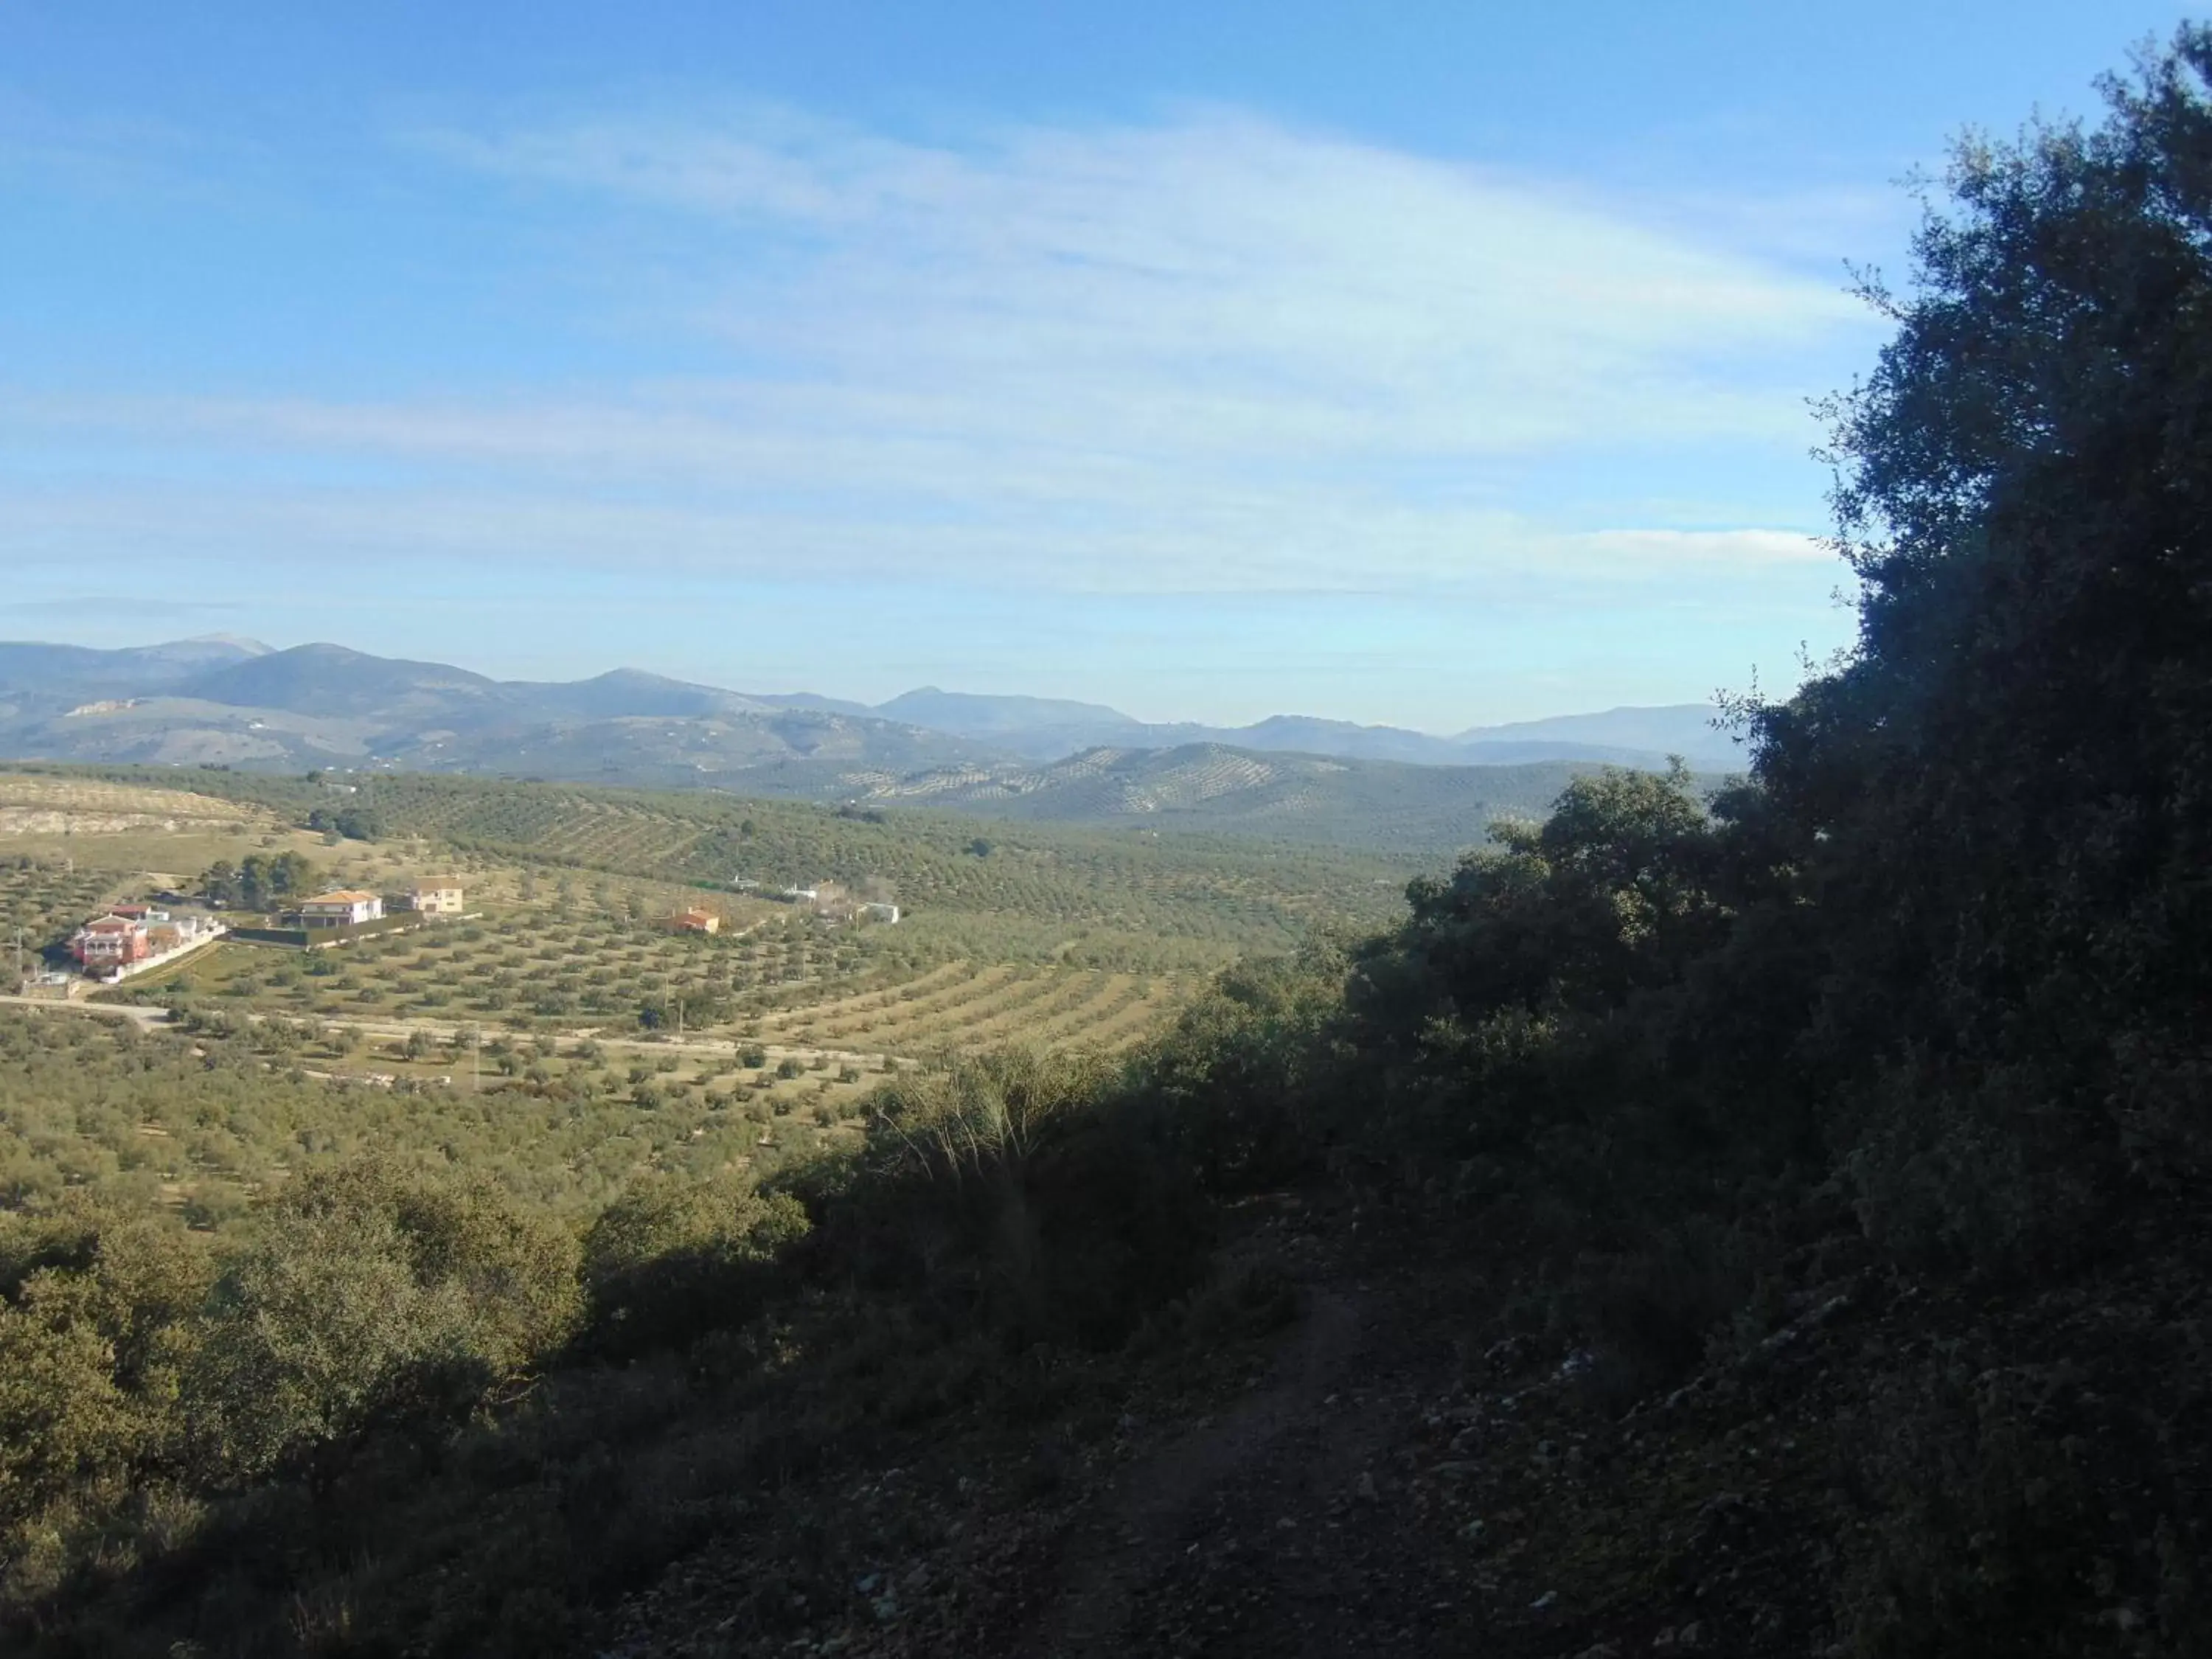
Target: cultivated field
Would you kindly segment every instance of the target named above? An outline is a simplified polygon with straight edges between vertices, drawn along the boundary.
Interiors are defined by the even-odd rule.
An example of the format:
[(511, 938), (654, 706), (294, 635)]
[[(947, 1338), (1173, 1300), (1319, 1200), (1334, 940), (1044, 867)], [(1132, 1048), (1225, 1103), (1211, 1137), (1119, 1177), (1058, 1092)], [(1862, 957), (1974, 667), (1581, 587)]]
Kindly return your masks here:
[(19, 939), (27, 957), (40, 951), (72, 928), (106, 896), (116, 880), (114, 873), (94, 869), (73, 869), (63, 861), (0, 852), (0, 948), (5, 948), (4, 963), (11, 971)]
[[(1340, 868), (1138, 837), (1031, 836), (981, 846), (957, 823), (858, 820), (811, 808), (441, 782), (374, 842), (300, 829), (297, 806), (106, 780), (0, 774), (0, 802), (21, 812), (0, 840), (0, 947), (21, 927), (28, 950), (54, 952), (76, 923), (106, 901), (189, 882), (210, 865), (292, 851), (311, 860), (318, 884), (388, 890), (424, 873), (454, 872), (466, 883), (471, 915), (312, 951), (230, 940), (98, 997), (173, 1006), (287, 1076), (362, 1083), (384, 1097), (502, 1100), (532, 1112), (583, 1099), (593, 1114), (653, 1112), (656, 1136), (675, 1121), (698, 1153), (757, 1162), (834, 1133), (888, 1070), (939, 1054), (1017, 1042), (1125, 1049), (1154, 1031), (1214, 969), (1246, 950), (1291, 937), (1297, 917), (1371, 906), (1380, 878)], [(698, 872), (729, 865), (765, 884), (831, 875), (902, 895), (901, 923), (832, 923), (808, 910), (708, 886)], [(670, 912), (696, 903), (723, 916), (718, 936), (675, 934), (663, 925)], [(167, 1197), (185, 1202), (195, 1183), (179, 1176)], [(240, 787), (235, 775), (214, 774), (210, 787)], [(232, 1187), (263, 1177), (227, 1169)]]
[(166, 831), (225, 830), (252, 824), (276, 824), (276, 815), (264, 806), (187, 792), (118, 783), (90, 778), (0, 773), (0, 836), (23, 835), (106, 835), (130, 830), (154, 830)]
[(883, 946), (889, 927), (826, 927), (779, 906), (736, 907), (730, 933), (711, 937), (670, 933), (650, 915), (514, 903), (485, 916), (438, 921), (313, 952), (230, 941), (110, 994), (140, 1001), (185, 1001), (260, 1017), (395, 1028), (420, 1026), (439, 1036), (462, 1025), (572, 1039), (756, 1042), (871, 1061), (1018, 1042), (1121, 1048), (1141, 1036), (1196, 983), (1191, 973), (1146, 975), (1032, 962), (981, 962), (966, 957), (921, 965)]
[(308, 1164), (373, 1149), (466, 1165), (538, 1203), (587, 1211), (642, 1174), (765, 1173), (792, 1159), (813, 1157), (856, 1133), (860, 1103), (885, 1073), (826, 1059), (519, 1038), (498, 1032), (455, 1043), (275, 1018), (249, 1021), (220, 1010), (147, 1032), (82, 1006), (41, 1011), (0, 1007), (0, 1210), (79, 1187), (100, 1188), (181, 1212), (198, 1225), (220, 1226), (242, 1213), (253, 1195)]
[[(1216, 963), (1246, 951), (1289, 948), (1315, 923), (1376, 926), (1398, 915), (1406, 878), (1432, 862), (1164, 832), (1146, 826), (1097, 830), (986, 821), (925, 810), (842, 808), (738, 799), (709, 791), (660, 793), (415, 774), (362, 778), (341, 797), (325, 783), (240, 773), (193, 773), (192, 787), (302, 822), (312, 811), (343, 803), (376, 818), (380, 845), (412, 838), (511, 864), (721, 886), (745, 878), (772, 887), (825, 880), (883, 890), (920, 918), (1057, 930), (1056, 946), (1079, 934), (1106, 935), (1108, 949), (1194, 947)], [(176, 779), (149, 769), (107, 769), (98, 776), (143, 786)]]

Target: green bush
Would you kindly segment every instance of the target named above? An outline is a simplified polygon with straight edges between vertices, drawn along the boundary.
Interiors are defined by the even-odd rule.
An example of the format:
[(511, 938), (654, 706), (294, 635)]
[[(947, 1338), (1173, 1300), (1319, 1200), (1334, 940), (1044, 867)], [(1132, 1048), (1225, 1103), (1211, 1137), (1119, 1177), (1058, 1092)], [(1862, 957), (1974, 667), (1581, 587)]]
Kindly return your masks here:
[(594, 1354), (624, 1357), (690, 1344), (707, 1332), (744, 1322), (760, 1304), (776, 1253), (805, 1234), (810, 1225), (804, 1208), (790, 1194), (761, 1194), (747, 1185), (721, 1181), (692, 1182), (658, 1176), (640, 1182), (600, 1213), (583, 1240), (583, 1280), (590, 1303), (590, 1320), (580, 1340)]
[(1152, 1306), (1183, 1291), (1200, 1270), (1211, 1237), (1209, 1212), (1176, 1124), (1152, 1097), (1123, 1090), (1118, 1071), (1097, 1055), (1002, 1050), (944, 1061), (880, 1090), (872, 1102), (867, 1143), (845, 1186), (819, 1200), (823, 1249), (871, 1283), (918, 1295), (957, 1323), (993, 1328), (1017, 1346), (1047, 1339), (1103, 1346), (1120, 1340)]
[(580, 1311), (575, 1240), (553, 1220), (525, 1211), (486, 1180), (428, 1177), (380, 1160), (312, 1173), (283, 1190), (269, 1207), (259, 1237), (225, 1269), (209, 1302), (203, 1362), (185, 1380), (185, 1407), (203, 1466), (228, 1476), (262, 1474), (287, 1464), (341, 1454), (380, 1421), (436, 1433), (565, 1341)]

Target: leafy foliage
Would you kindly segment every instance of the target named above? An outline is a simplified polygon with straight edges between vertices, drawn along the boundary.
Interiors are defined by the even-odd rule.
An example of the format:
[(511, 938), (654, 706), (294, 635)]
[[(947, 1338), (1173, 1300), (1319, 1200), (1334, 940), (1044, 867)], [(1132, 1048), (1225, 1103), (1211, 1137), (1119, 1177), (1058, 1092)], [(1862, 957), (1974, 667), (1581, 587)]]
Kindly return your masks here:
[(304, 898), (315, 892), (318, 877), (312, 865), (300, 854), (289, 851), (269, 856), (252, 854), (234, 866), (226, 860), (213, 865), (203, 875), (198, 886), (203, 897), (252, 911), (276, 908), (283, 900)]
[(806, 1211), (787, 1194), (761, 1194), (747, 1185), (728, 1181), (694, 1182), (662, 1176), (642, 1180), (601, 1212), (584, 1237), (582, 1281), (592, 1308), (592, 1346), (599, 1354), (629, 1355), (684, 1346), (708, 1331), (744, 1322), (748, 1308), (758, 1306), (767, 1276), (759, 1269), (810, 1229)]

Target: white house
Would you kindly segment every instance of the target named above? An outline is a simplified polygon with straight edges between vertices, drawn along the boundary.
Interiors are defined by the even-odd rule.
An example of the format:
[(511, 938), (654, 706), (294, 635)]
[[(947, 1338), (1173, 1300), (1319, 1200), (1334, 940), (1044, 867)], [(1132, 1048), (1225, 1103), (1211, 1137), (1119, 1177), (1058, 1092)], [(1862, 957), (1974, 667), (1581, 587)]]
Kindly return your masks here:
[(456, 877), (441, 876), (423, 878), (414, 884), (405, 895), (407, 908), (423, 915), (462, 915), (465, 908), (465, 890), (462, 882)]
[(353, 890), (338, 890), (307, 899), (299, 907), (302, 925), (307, 927), (356, 925), (384, 916), (382, 898), (374, 894)]

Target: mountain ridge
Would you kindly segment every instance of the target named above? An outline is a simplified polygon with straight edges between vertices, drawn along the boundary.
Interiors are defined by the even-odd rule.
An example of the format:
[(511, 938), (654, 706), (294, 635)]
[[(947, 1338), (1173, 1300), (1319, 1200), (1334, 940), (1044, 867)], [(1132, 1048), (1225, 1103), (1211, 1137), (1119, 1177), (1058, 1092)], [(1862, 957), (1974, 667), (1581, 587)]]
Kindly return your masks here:
[(511, 716), (514, 720), (729, 716), (787, 711), (886, 722), (957, 739), (1030, 762), (1055, 762), (1099, 746), (1160, 749), (1214, 742), (1247, 749), (1433, 765), (1516, 764), (1552, 759), (1654, 767), (1675, 752), (1704, 769), (1731, 769), (1742, 763), (1740, 745), (1714, 727), (1717, 710), (1707, 704), (1634, 706), (1469, 728), (1448, 736), (1306, 714), (1277, 714), (1242, 726), (1140, 720), (1109, 706), (1062, 698), (951, 691), (926, 684), (873, 705), (811, 693), (746, 693), (626, 667), (572, 682), (502, 681), (447, 664), (381, 657), (325, 641), (276, 650), (255, 641), (215, 636), (115, 650), (26, 641), (0, 642), (0, 697), (179, 696), (210, 703), (329, 718)]
[[(1604, 733), (1604, 717), (1565, 717), (1575, 737), (1439, 738), (1391, 728), (1284, 714), (1242, 728), (1140, 722), (1103, 705), (919, 689), (872, 708), (801, 692), (757, 696), (624, 667), (574, 682), (502, 681), (448, 664), (376, 656), (325, 641), (256, 653), (248, 642), (181, 642), (119, 652), (0, 643), (0, 754), (22, 759), (276, 771), (430, 772), (532, 777), (657, 788), (702, 788), (831, 803), (943, 808), (1012, 819), (1180, 830), (1433, 854), (1480, 842), (1495, 817), (1540, 811), (1577, 772), (1599, 764), (1663, 765), (1660, 752), (1579, 739)], [(1643, 735), (1669, 737), (1705, 717), (1696, 708), (1632, 711)]]

